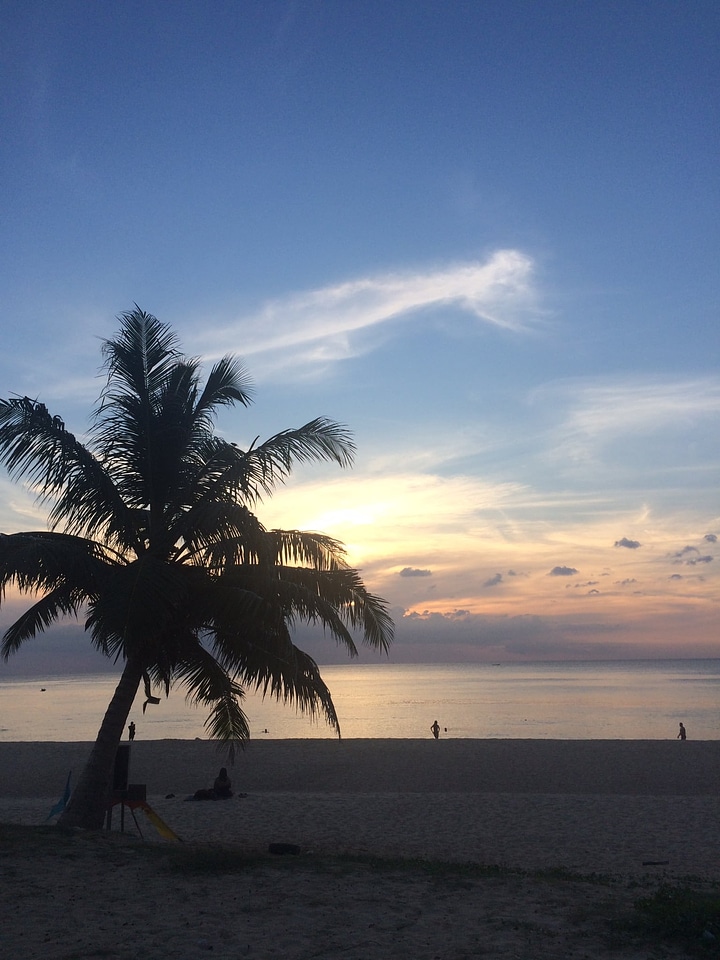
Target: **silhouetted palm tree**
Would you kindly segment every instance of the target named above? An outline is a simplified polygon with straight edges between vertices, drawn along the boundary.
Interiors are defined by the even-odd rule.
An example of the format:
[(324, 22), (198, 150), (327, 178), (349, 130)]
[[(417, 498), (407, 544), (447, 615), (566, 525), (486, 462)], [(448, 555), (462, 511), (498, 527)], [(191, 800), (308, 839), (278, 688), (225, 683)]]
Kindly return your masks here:
[(206, 725), (209, 735), (235, 745), (250, 735), (241, 704), (245, 688), (257, 689), (323, 718), (340, 733), (335, 708), (315, 662), (292, 643), (291, 628), (297, 620), (319, 625), (355, 655), (354, 630), (373, 648), (386, 650), (392, 638), (392, 623), (383, 600), (368, 593), (357, 571), (346, 565), (342, 544), (324, 535), (297, 531), (266, 530), (251, 510), (289, 475), (294, 462), (332, 460), (343, 466), (351, 464), (354, 448), (346, 428), (322, 418), (243, 450), (213, 432), (218, 408), (251, 402), (246, 374), (232, 356), (219, 360), (201, 386), (198, 361), (179, 354), (176, 335), (154, 317), (137, 309), (121, 316), (119, 334), (102, 345), (107, 376), (85, 445), (42, 405), (26, 397), (0, 401), (0, 459), (14, 479), (26, 479), (44, 502), (50, 502), (49, 530), (0, 535), (0, 590), (12, 586), (39, 599), (6, 631), (0, 649), (5, 660), (27, 640), (65, 616), (82, 617), (94, 647), (125, 665), (88, 761), (61, 821), (65, 824), (96, 828), (102, 825), (118, 745), (139, 686), (144, 681), (148, 698), (152, 687), (184, 683), (192, 701), (212, 707)]

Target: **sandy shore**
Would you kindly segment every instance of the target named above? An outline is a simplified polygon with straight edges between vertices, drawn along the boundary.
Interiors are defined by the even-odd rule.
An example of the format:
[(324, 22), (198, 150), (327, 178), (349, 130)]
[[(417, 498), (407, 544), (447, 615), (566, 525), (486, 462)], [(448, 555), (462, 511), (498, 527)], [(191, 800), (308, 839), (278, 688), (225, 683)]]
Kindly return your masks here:
[[(261, 908), (277, 884), (278, 857), (256, 871), (251, 886), (259, 898), (256, 918), (240, 912), (226, 933), (237, 948), (241, 930), (253, 930), (247, 952), (260, 957), (358, 957), (367, 955), (448, 957), (476, 955), (467, 943), (460, 949), (456, 940), (470, 922), (477, 924), (487, 898), (494, 904), (491, 915), (517, 918), (496, 930), (497, 956), (567, 957), (578, 897), (600, 904), (606, 894), (567, 882), (563, 889), (527, 878), (472, 879), (469, 888), (447, 878), (455, 894), (442, 907), (464, 929), (452, 932), (453, 949), (426, 926), (431, 901), (442, 893), (436, 881), (405, 872), (376, 875), (364, 866), (340, 878), (307, 870), (307, 863), (343, 855), (428, 859), (458, 864), (498, 865), (511, 871), (561, 869), (580, 874), (608, 874), (642, 883), (691, 876), (720, 880), (720, 742), (641, 741), (299, 740), (253, 742), (229, 771), (239, 795), (228, 801), (188, 802), (184, 798), (199, 787), (210, 786), (222, 759), (214, 744), (204, 741), (134, 742), (129, 781), (147, 785), (149, 803), (187, 844), (228, 844), (245, 856), (265, 856), (269, 843), (296, 843), (304, 854), (294, 860), (289, 886), (297, 902), (285, 904), (298, 925), (296, 949), (274, 947), (281, 931), (262, 927), (268, 919)], [(0, 743), (0, 823), (41, 824), (62, 790), (68, 770), (80, 771), (90, 744)], [(548, 925), (554, 909), (558, 930), (545, 945), (505, 952), (512, 923)], [(123, 898), (129, 927), (154, 925), (142, 882), (135, 894), (121, 885), (119, 875), (112, 878), (113, 896)], [(360, 902), (342, 922), (353, 925), (366, 950), (340, 946), (338, 923), (347, 905), (331, 906), (344, 884)], [(240, 890), (203, 876), (201, 889), (225, 902), (225, 913), (242, 900)], [(194, 957), (211, 935), (198, 904), (191, 905), (203, 932), (191, 950), (186, 941), (162, 956)], [(125, 842), (160, 839), (148, 821), (138, 812), (138, 827), (127, 815)], [(107, 853), (101, 854), (88, 869), (89, 884), (106, 882)], [(324, 914), (304, 927), (309, 902), (323, 903)], [(45, 945), (14, 956), (55, 956)], [(378, 941), (368, 934), (374, 923), (390, 924)], [(394, 922), (415, 932), (388, 938)], [(333, 949), (317, 945), (319, 923)], [(590, 957), (607, 955), (605, 947), (578, 955)], [(145, 956), (134, 939), (132, 957)], [(55, 870), (66, 871), (68, 864), (56, 858)], [(174, 896), (191, 898), (176, 885)], [(476, 936), (489, 934), (486, 922)], [(597, 909), (586, 914), (595, 923)]]
[[(146, 784), (149, 803), (184, 840), (236, 843), (249, 850), (263, 850), (272, 841), (295, 843), (305, 850), (418, 857), (528, 868), (560, 867), (579, 872), (612, 872), (626, 875), (657, 872), (657, 860), (667, 874), (720, 877), (720, 742), (464, 740), (305, 740), (252, 742), (229, 770), (237, 796), (226, 802), (185, 802), (198, 787), (209, 787), (223, 759), (214, 742), (169, 740), (132, 743), (129, 781)], [(41, 822), (62, 791), (68, 771), (80, 772), (91, 745), (79, 743), (0, 743), (0, 821), (30, 824)], [(155, 832), (140, 821), (140, 828), (153, 838)]]
[[(350, 793), (483, 793), (663, 796), (720, 796), (720, 741), (627, 741), (491, 740), (309, 739), (305, 740), (251, 741), (244, 751), (239, 751), (231, 772), (236, 790), (243, 792)], [(220, 765), (226, 762), (216, 743), (205, 740), (136, 741), (131, 745), (130, 782), (146, 783), (149, 795), (186, 794), (211, 783)], [(0, 798), (52, 797), (60, 792), (69, 770), (80, 772), (90, 751), (91, 743), (32, 742), (0, 743)]]

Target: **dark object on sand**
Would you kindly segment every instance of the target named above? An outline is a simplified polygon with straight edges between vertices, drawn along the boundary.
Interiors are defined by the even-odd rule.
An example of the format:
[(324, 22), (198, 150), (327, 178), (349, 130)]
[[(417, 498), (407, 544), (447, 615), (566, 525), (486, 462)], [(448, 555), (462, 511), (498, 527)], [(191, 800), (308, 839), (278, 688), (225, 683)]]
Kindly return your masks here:
[(193, 796), (188, 798), (194, 800), (217, 800), (216, 795), (212, 789), (207, 789), (201, 788), (196, 791)]
[(130, 756), (130, 744), (119, 744), (115, 755), (112, 784), (113, 791), (119, 791), (126, 790), (128, 785)]
[(299, 845), (288, 843), (279, 843), (270, 843), (268, 847), (268, 852), (277, 855), (298, 855), (301, 853), (301, 849)]

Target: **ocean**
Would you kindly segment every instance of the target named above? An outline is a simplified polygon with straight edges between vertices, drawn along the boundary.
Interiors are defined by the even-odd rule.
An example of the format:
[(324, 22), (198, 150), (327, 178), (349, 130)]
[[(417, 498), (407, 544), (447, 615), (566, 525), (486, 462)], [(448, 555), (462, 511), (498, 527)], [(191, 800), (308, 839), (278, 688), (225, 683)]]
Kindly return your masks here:
[[(672, 739), (677, 735), (679, 721), (684, 723), (690, 739), (713, 740), (720, 738), (720, 659), (690, 660), (421, 665), (393, 664), (325, 666), (321, 672), (333, 695), (344, 738), (430, 738), (430, 726), (437, 718), (443, 738), (630, 739)], [(93, 741), (117, 679), (104, 674), (0, 682), (0, 741)], [(181, 687), (142, 714), (142, 690), (128, 719), (136, 722), (138, 740), (205, 738), (206, 711), (188, 705)], [(253, 739), (272, 739), (333, 737), (330, 728), (271, 700), (250, 694), (244, 703)]]

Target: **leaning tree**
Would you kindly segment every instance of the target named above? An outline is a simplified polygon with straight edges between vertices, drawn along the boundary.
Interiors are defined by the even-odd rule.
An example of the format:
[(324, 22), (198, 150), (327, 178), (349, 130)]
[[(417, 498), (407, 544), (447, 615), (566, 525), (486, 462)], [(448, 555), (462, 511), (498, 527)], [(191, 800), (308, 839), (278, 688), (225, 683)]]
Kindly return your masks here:
[(80, 618), (95, 648), (122, 664), (122, 671), (86, 765), (60, 821), (66, 826), (102, 827), (118, 744), (141, 683), (150, 698), (154, 689), (184, 685), (191, 701), (211, 708), (205, 725), (209, 736), (226, 742), (231, 751), (250, 736), (242, 703), (245, 689), (259, 690), (314, 716), (321, 715), (340, 734), (337, 714), (315, 661), (293, 643), (293, 626), (300, 621), (317, 625), (356, 656), (355, 636), (374, 649), (387, 650), (393, 630), (385, 601), (367, 591), (357, 571), (347, 564), (343, 545), (328, 536), (301, 530), (266, 530), (255, 513), (258, 503), (288, 477), (295, 463), (329, 460), (348, 467), (355, 448), (345, 427), (322, 417), (243, 449), (214, 431), (220, 408), (251, 403), (249, 380), (240, 363), (230, 355), (216, 363), (202, 384), (199, 361), (181, 354), (177, 338), (169, 327), (138, 308), (121, 316), (118, 335), (102, 343), (106, 378), (85, 442), (78, 439), (39, 401), (22, 396), (0, 401), (0, 459), (12, 478), (25, 481), (49, 507), (48, 530), (0, 535), (0, 589), (3, 599), (8, 586), (32, 597), (33, 603), (5, 632), (0, 649), (5, 660), (27, 641), (65, 617)]

